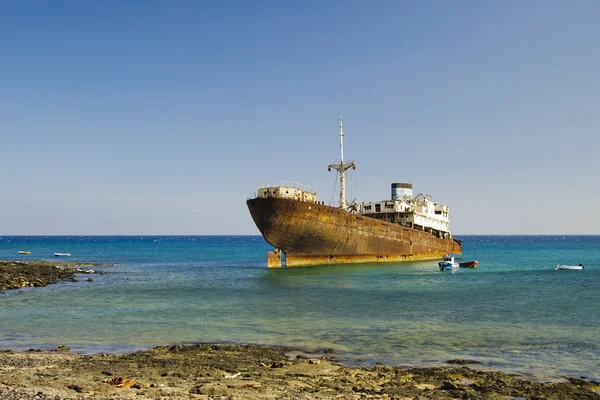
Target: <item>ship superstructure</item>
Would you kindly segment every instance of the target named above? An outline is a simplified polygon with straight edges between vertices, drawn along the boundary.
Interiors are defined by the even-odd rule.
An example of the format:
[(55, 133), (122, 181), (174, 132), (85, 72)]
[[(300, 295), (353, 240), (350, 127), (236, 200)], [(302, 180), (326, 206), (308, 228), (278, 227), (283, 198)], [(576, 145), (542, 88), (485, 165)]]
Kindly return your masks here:
[(445, 205), (434, 202), (430, 199), (431, 195), (419, 194), (413, 198), (412, 191), (412, 184), (408, 183), (391, 183), (391, 189), (392, 195), (390, 200), (374, 202), (359, 203), (357, 212), (362, 215), (388, 222), (398, 224), (403, 226), (422, 230), (440, 237), (450, 237), (451, 235), (449, 228), (449, 207)]
[(344, 163), (342, 121), (340, 116), (340, 141), (341, 159), (339, 164), (331, 164), (327, 167), (340, 172), (340, 205), (335, 207), (318, 200), (316, 191), (302, 185), (288, 183), (260, 185), (256, 194), (246, 201), (253, 219), (266, 241), (275, 247), (275, 251), (268, 253), (268, 267), (281, 267), (283, 261), (287, 267), (330, 264), (392, 262), (440, 258), (448, 253), (461, 254), (462, 246), (460, 240), (453, 238), (449, 229), (449, 207), (430, 200), (429, 195), (422, 194), (412, 197), (412, 185), (408, 183), (392, 183), (392, 196), (389, 200), (348, 204), (345, 195), (345, 171), (356, 166), (354, 161)]

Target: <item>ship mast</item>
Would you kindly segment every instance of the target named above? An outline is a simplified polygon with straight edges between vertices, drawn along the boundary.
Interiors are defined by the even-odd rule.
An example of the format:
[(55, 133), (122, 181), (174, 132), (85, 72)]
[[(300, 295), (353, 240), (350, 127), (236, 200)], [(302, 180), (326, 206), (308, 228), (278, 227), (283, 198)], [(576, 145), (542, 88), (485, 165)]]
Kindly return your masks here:
[(328, 171), (331, 171), (331, 167), (332, 168), (339, 171), (340, 175), (340, 209), (346, 209), (345, 186), (345, 171), (351, 168), (355, 169), (355, 162), (353, 161), (344, 164), (343, 151), (343, 135), (344, 137), (342, 126), (342, 118), (340, 115), (340, 143), (341, 159), (340, 164), (328, 164)]

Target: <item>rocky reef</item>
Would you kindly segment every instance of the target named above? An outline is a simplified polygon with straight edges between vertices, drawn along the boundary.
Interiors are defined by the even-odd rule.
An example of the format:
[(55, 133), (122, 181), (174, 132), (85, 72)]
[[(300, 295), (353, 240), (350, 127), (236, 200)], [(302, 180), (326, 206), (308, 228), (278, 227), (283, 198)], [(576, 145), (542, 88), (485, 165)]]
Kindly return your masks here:
[(55, 283), (59, 281), (73, 279), (74, 274), (89, 272), (90, 270), (80, 268), (96, 265), (89, 263), (73, 263), (59, 262), (39, 261), (35, 260), (29, 261), (12, 261), (0, 260), (0, 290), (18, 289), (25, 287), (37, 287)]

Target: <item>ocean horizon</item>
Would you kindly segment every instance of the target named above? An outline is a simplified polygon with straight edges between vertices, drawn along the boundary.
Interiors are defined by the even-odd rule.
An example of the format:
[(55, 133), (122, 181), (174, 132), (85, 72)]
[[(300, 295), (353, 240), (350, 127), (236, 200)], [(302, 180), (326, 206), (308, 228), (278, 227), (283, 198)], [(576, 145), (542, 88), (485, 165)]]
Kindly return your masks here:
[[(0, 349), (25, 350), (31, 348), (51, 349), (63, 344), (78, 353), (124, 352), (177, 343), (251, 343), (273, 346), (289, 346), (307, 349), (333, 348), (341, 362), (350, 365), (372, 365), (378, 362), (398, 366), (437, 366), (457, 358), (478, 360), (483, 366), (545, 379), (556, 379), (562, 376), (583, 376), (600, 380), (600, 296), (596, 295), (600, 279), (600, 235), (454, 235), (464, 241), (461, 261), (479, 260), (477, 269), (439, 272), (436, 261), (272, 269), (266, 269), (266, 254), (273, 248), (258, 235), (0, 235), (0, 260), (27, 260), (34, 259), (107, 264), (96, 269), (96, 274), (78, 276), (78, 282), (62, 282), (44, 287), (3, 291), (0, 295)], [(555, 271), (556, 264), (585, 264), (584, 271)], [(71, 253), (71, 258), (55, 257), (54, 252)], [(19, 255), (18, 251), (31, 251), (31, 255)]]

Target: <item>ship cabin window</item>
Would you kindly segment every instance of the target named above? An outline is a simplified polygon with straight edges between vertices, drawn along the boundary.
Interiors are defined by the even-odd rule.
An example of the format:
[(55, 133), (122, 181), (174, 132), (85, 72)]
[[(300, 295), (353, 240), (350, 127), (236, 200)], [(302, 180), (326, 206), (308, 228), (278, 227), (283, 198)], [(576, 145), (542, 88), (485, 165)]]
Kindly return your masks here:
[(386, 203), (386, 209), (394, 209), (394, 204), (392, 203)]
[(377, 212), (381, 212), (381, 204), (376, 204), (375, 207), (375, 211)]
[(369, 206), (365, 206), (364, 209), (366, 211), (370, 211), (372, 207), (371, 205), (367, 205)]

